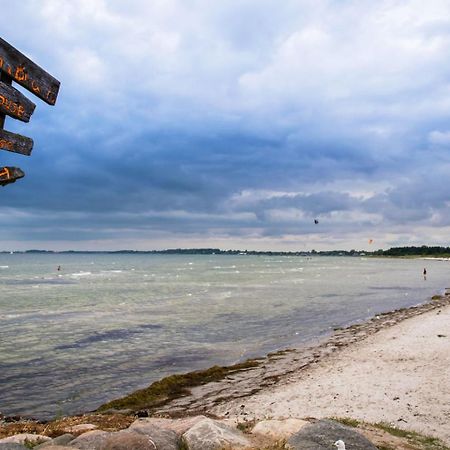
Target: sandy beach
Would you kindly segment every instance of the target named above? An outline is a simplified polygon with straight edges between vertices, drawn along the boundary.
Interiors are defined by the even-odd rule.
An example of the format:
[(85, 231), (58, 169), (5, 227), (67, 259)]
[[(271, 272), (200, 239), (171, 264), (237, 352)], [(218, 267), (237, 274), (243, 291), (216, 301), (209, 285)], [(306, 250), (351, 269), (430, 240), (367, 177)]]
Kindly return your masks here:
[(250, 418), (327, 417), (349, 417), (370, 422), (386, 422), (404, 429), (416, 431), (439, 438), (450, 444), (450, 306), (445, 306), (402, 321), (390, 327), (379, 331), (362, 341), (351, 345), (320, 360), (306, 369), (292, 374), (282, 382), (248, 397), (222, 404), (212, 411), (220, 416), (235, 417), (245, 415)]

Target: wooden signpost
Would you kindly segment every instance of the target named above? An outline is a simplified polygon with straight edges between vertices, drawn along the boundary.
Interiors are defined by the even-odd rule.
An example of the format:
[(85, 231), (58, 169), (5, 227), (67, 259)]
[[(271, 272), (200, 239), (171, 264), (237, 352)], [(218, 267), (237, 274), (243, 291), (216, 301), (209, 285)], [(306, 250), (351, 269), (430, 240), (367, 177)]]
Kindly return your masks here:
[[(61, 83), (0, 37), (0, 149), (29, 156), (33, 147), (33, 139), (3, 130), (6, 116), (25, 122), (29, 121), (36, 105), (11, 85), (14, 81), (50, 105), (55, 105)], [(0, 185), (6, 185), (14, 182), (18, 179), (24, 177), (24, 173), (21, 169), (14, 167), (0, 167)]]

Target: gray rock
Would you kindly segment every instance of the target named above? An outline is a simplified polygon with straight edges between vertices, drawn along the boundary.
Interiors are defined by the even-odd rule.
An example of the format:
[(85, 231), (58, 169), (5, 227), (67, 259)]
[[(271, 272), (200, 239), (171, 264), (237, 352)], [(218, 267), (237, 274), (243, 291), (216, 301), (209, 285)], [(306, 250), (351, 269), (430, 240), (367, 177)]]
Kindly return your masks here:
[[(177, 419), (157, 418), (144, 418), (138, 419), (130, 425), (129, 429), (141, 432), (145, 434), (151, 434), (152, 427), (157, 427), (157, 428), (161, 429), (170, 430), (174, 431), (177, 435), (181, 435), (197, 423), (207, 418), (206, 416), (200, 415), (198, 416), (194, 416), (181, 418)], [(148, 427), (149, 424), (151, 427)]]
[(196, 424), (183, 434), (182, 439), (188, 450), (218, 450), (227, 447), (237, 448), (242, 447), (251, 447), (251, 442), (240, 432), (230, 428), (220, 422), (209, 419), (205, 419)]
[(46, 450), (68, 450), (72, 449), (73, 450), (73, 447), (68, 446), (56, 445), (51, 445), (46, 447)]
[(155, 425), (150, 422), (141, 422), (137, 424), (134, 421), (134, 426), (129, 428), (129, 432), (130, 431), (136, 432), (144, 435), (150, 438), (156, 445), (158, 449), (167, 450), (178, 450), (179, 439), (178, 435), (175, 431), (168, 429), (164, 429)]
[(300, 429), (309, 424), (307, 421), (299, 419), (293, 418), (277, 420), (263, 420), (257, 423), (252, 429), (252, 433), (259, 434), (271, 437), (275, 439), (286, 439), (297, 433)]
[(34, 450), (39, 450), (43, 448), (46, 448), (50, 446), (65, 446), (70, 443), (74, 438), (75, 440), (75, 436), (69, 433), (67, 433), (52, 439), (52, 440), (39, 445), (34, 448)]
[(98, 426), (93, 424), (90, 424), (86, 423), (88, 424), (80, 424), (72, 426), (66, 428), (65, 431), (69, 433), (83, 433), (85, 432), (94, 430), (98, 428)]
[(0, 443), (0, 450), (28, 450), (23, 445), (16, 443), (12, 443), (6, 442), (8, 443)]
[(165, 450), (165, 448), (157, 446), (155, 442), (151, 438), (151, 437), (137, 432), (126, 430), (122, 430), (122, 431), (111, 433), (101, 447), (101, 450)]
[(328, 420), (321, 420), (305, 426), (290, 438), (287, 443), (292, 450), (329, 450), (334, 448), (333, 443), (340, 439), (344, 441), (347, 449), (356, 450), (377, 450), (377, 448), (366, 438), (351, 428), (334, 421)]
[(70, 442), (69, 446), (77, 448), (81, 450), (99, 450), (109, 435), (110, 433), (103, 431), (97, 430), (93, 430), (95, 431), (90, 431), (82, 434), (75, 439)]
[(51, 438), (47, 437), (47, 436), (28, 433), (19, 433), (21, 434), (14, 435), (6, 438), (0, 439), (0, 444), (7, 443), (12, 443), (25, 444), (25, 442), (34, 443), (42, 443), (47, 441), (51, 441)]

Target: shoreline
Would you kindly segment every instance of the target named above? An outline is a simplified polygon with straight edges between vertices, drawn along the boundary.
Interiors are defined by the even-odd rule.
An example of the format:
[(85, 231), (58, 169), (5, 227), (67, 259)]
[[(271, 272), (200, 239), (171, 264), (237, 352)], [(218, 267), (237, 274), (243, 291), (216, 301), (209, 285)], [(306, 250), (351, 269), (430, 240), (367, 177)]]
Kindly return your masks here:
[(363, 340), (355, 343), (319, 361), (303, 372), (296, 372), (278, 384), (247, 398), (241, 402), (232, 400), (213, 409), (216, 415), (230, 417), (246, 417), (252, 420), (268, 416), (274, 419), (289, 417), (313, 417), (318, 419), (330, 417), (346, 418), (363, 423), (381, 424), (438, 438), (450, 446), (450, 380), (448, 376), (450, 365), (450, 304), (446, 302), (437, 307), (387, 326)]
[[(249, 418), (255, 416), (262, 418), (272, 414), (263, 402), (251, 409), (250, 403), (259, 396), (271, 396), (274, 392), (290, 388), (304, 376), (309, 379), (314, 378), (314, 371), (319, 367), (330, 369), (329, 364), (346, 352), (351, 352), (372, 338), (380, 340), (378, 333), (392, 330), (414, 318), (418, 319), (427, 314), (436, 314), (436, 310), (450, 311), (450, 295), (436, 296), (423, 304), (380, 314), (368, 320), (344, 328), (336, 329), (332, 335), (297, 349), (287, 349), (272, 353), (263, 358), (254, 359), (249, 363), (238, 366), (230, 366), (219, 372), (219, 377), (207, 379), (209, 369), (184, 374), (190, 376), (194, 373), (199, 375), (192, 384), (186, 383), (179, 389), (175, 389), (177, 395), (169, 395), (165, 393), (153, 404), (143, 407), (112, 409), (111, 401), (102, 407), (109, 406), (101, 415), (114, 423), (114, 417), (121, 417), (119, 428), (127, 428), (130, 417), (141, 416), (172, 417), (172, 418), (203, 414), (215, 417), (242, 417), (242, 413)], [(26, 422), (29, 429), (44, 423), (48, 427), (51, 422), (41, 422), (23, 418)], [(101, 406), (97, 411), (76, 416), (72, 416), (68, 419), (99, 416)], [(4, 419), (0, 428), (0, 437), (8, 432)], [(286, 416), (305, 417), (309, 416), (305, 407), (305, 414), (286, 414)], [(159, 381), (171, 379), (176, 384), (177, 380), (171, 376)], [(240, 406), (245, 402), (245, 413)], [(444, 434), (443, 438), (449, 442), (449, 437)], [(343, 411), (342, 417), (350, 415)]]
[(426, 303), (379, 314), (365, 321), (342, 328), (336, 328), (330, 336), (319, 338), (296, 349), (286, 349), (271, 353), (265, 357), (248, 361), (259, 364), (241, 369), (232, 374), (228, 374), (222, 379), (191, 386), (188, 394), (164, 401), (162, 405), (154, 405), (153, 407), (136, 409), (149, 414), (170, 417), (177, 417), (185, 415), (204, 414), (210, 411), (217, 411), (217, 406), (226, 402), (249, 397), (277, 385), (282, 385), (294, 374), (300, 374), (347, 348), (359, 343), (376, 334), (381, 330), (390, 328), (406, 320), (440, 308), (450, 307), (450, 295), (444, 296), (435, 296)]

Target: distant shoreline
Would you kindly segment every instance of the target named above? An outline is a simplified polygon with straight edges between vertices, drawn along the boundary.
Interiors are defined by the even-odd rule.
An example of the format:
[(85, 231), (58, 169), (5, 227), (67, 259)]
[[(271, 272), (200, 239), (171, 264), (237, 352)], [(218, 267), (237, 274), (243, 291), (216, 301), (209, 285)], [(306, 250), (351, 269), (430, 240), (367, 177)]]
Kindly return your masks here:
[(412, 258), (420, 258), (424, 257), (434, 259), (450, 260), (450, 247), (434, 246), (425, 246), (415, 247), (394, 247), (387, 250), (379, 249), (374, 251), (366, 250), (324, 250), (318, 251), (314, 250), (288, 251), (268, 251), (229, 249), (225, 250), (217, 248), (183, 248), (156, 250), (132, 250), (128, 249), (101, 251), (93, 250), (94, 251), (66, 250), (59, 251), (53, 250), (32, 249), (21, 251), (0, 251), (0, 254), (44, 254), (55, 255), (78, 254), (111, 254), (116, 255), (120, 254), (143, 255), (155, 254), (162, 255), (239, 255), (244, 256), (248, 255), (261, 256), (277, 256), (300, 257), (329, 256), (370, 257)]

